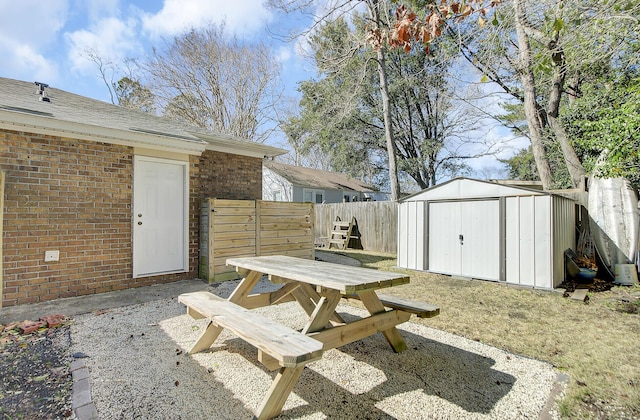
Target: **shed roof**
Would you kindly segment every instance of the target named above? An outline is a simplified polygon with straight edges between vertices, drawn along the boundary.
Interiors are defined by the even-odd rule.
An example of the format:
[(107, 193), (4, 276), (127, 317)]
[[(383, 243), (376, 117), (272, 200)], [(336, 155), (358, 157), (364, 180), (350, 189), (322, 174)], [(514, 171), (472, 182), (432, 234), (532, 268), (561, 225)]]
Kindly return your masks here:
[(459, 199), (493, 198), (507, 196), (516, 196), (547, 195), (548, 193), (537, 189), (522, 187), (510, 186), (490, 181), (479, 180), (462, 177), (458, 177), (443, 183), (403, 198), (401, 201), (421, 201), (436, 200)]
[(330, 189), (345, 190), (361, 192), (372, 192), (377, 190), (371, 185), (342, 173), (325, 171), (309, 168), (284, 164), (273, 161), (265, 161), (263, 165), (293, 184), (292, 185), (313, 188)]
[(0, 78), (0, 128), (44, 134), (64, 136), (87, 140), (195, 154), (201, 154), (205, 149), (256, 157), (271, 157), (286, 153), (281, 149), (256, 143), (177, 122), (172, 120), (147, 113), (136, 111), (50, 87), (45, 88), (45, 92), (50, 102), (42, 101), (37, 86), (33, 83), (4, 78)]

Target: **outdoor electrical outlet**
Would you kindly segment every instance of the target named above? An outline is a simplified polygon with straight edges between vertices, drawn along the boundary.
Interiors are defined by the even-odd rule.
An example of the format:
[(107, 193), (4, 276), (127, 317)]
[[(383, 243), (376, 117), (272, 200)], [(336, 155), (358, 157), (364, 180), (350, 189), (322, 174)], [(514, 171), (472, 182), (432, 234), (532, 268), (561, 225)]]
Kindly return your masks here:
[(47, 262), (59, 261), (59, 250), (52, 250), (50, 251), (45, 251), (45, 256), (44, 261)]

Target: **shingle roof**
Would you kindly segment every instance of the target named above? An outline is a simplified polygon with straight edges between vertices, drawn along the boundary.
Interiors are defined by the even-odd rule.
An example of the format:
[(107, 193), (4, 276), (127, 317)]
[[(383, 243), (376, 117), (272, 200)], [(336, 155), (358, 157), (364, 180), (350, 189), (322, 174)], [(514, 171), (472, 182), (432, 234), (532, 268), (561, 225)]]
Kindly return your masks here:
[(16, 118), (36, 117), (44, 127), (48, 124), (52, 127), (73, 126), (76, 131), (85, 128), (87, 133), (96, 131), (90, 127), (108, 129), (110, 133), (125, 140), (145, 137), (163, 139), (175, 144), (182, 144), (189, 148), (198, 147), (203, 150), (213, 145), (237, 146), (240, 155), (243, 149), (251, 149), (259, 155), (275, 156), (284, 153), (281, 149), (255, 143), (184, 124), (151, 114), (132, 110), (51, 87), (44, 89), (50, 102), (41, 101), (37, 84), (0, 77), (0, 122), (10, 122), (7, 114), (1, 111), (12, 112)]
[(288, 165), (273, 161), (265, 161), (264, 166), (268, 168), (293, 184), (293, 185), (314, 188), (331, 189), (346, 190), (362, 192), (367, 192), (378, 191), (373, 186), (342, 173), (325, 171), (298, 166)]

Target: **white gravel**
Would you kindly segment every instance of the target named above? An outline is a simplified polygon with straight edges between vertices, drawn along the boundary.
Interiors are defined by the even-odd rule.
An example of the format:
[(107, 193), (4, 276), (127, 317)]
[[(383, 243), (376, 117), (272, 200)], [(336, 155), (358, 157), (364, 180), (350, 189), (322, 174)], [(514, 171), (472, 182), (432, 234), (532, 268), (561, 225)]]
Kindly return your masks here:
[[(389, 419), (539, 419), (558, 374), (549, 364), (526, 358), (434, 329), (409, 322), (398, 326), (410, 349), (400, 354), (394, 353), (381, 334), (326, 352), (321, 360), (308, 365), (286, 403), (281, 418), (319, 419), (328, 418)], [(113, 309), (105, 313), (76, 316), (72, 331), (73, 351), (87, 354), (86, 364), (89, 368), (92, 397), (101, 419), (250, 419), (276, 374), (265, 369), (257, 360), (256, 350), (230, 333), (223, 332), (210, 351), (189, 356), (185, 353), (206, 324), (206, 320), (193, 320), (175, 298)], [(260, 309), (261, 313), (295, 328), (301, 327), (307, 315), (294, 302)], [(337, 309), (346, 318), (366, 315), (361, 309), (342, 304)], [(236, 283), (229, 282), (212, 290), (225, 297)]]

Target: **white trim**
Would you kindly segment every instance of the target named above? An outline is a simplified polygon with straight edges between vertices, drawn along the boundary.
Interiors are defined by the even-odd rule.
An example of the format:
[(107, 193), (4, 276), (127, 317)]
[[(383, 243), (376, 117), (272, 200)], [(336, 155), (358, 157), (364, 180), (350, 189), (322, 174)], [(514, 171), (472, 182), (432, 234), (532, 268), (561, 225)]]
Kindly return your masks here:
[(57, 135), (62, 137), (135, 147), (135, 146), (167, 151), (199, 155), (205, 150), (205, 141), (195, 138), (191, 141), (134, 131), (124, 130), (60, 120), (55, 118), (36, 116), (15, 112), (0, 110), (0, 128), (15, 131), (22, 131), (32, 133), (48, 135)]
[(134, 147), (134, 155), (140, 156), (153, 157), (168, 160), (173, 160), (178, 161), (189, 162), (189, 155), (187, 154), (170, 152), (151, 149), (149, 149)]
[[(134, 155), (133, 163), (134, 175), (133, 180), (132, 207), (132, 272), (133, 278), (188, 272), (189, 270), (189, 220), (190, 216), (189, 209), (189, 187), (190, 181), (189, 162), (177, 160), (160, 158), (138, 155)], [(134, 200), (135, 198), (135, 170), (139, 161), (163, 163), (173, 164), (182, 166), (184, 170), (184, 195), (183, 212), (184, 216), (183, 225), (183, 242), (184, 246), (183, 263), (182, 269), (160, 272), (149, 272), (145, 273), (139, 272), (134, 254), (135, 250), (135, 245), (133, 242), (135, 238), (135, 211), (136, 209)]]
[(0, 129), (33, 133), (47, 135), (57, 135), (61, 137), (157, 150), (195, 155), (201, 155), (205, 150), (209, 150), (256, 158), (273, 157), (287, 153), (286, 150), (233, 137), (214, 133), (188, 132), (188, 127), (184, 128), (185, 139), (139, 131), (113, 128), (64, 120), (54, 117), (35, 115), (0, 109)]
[(195, 132), (189, 132), (193, 135), (206, 142), (206, 150), (241, 155), (263, 159), (268, 157), (271, 158), (287, 153), (286, 150), (275, 147), (249, 141), (220, 134), (206, 134)]

